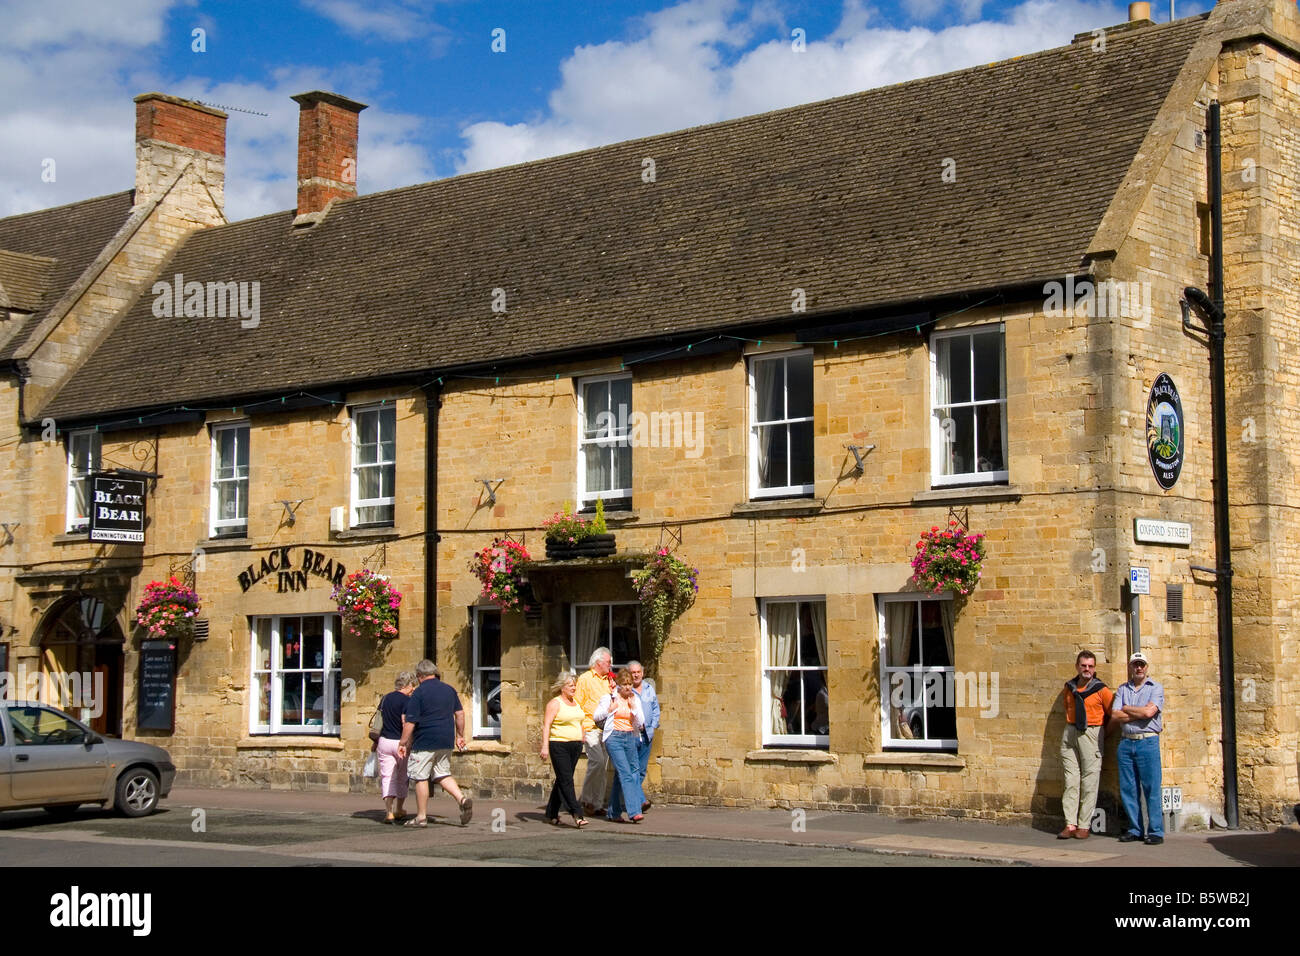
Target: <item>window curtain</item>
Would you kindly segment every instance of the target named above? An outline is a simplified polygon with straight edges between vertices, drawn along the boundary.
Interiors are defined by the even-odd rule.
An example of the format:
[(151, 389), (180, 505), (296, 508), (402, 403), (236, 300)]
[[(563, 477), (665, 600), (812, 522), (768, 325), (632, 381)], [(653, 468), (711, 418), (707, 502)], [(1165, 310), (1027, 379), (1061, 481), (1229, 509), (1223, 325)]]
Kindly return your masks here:
[(951, 363), (952, 359), (951, 338), (946, 337), (940, 339), (935, 343), (936, 351), (934, 385), (934, 413), (937, 430), (935, 439), (939, 444), (940, 450), (941, 474), (949, 475), (954, 473), (954, 457), (956, 441), (949, 438), (942, 428), (943, 421), (951, 416)]
[(601, 643), (601, 638), (606, 632), (608, 609), (605, 605), (578, 606), (576, 618), (575, 651), (576, 658), (572, 663), (575, 670), (580, 673), (588, 668), (588, 663), (592, 654)]
[[(790, 667), (794, 665), (797, 645), (796, 637), (797, 603), (773, 603), (766, 606), (768, 641), (768, 666), (772, 668)], [(769, 670), (769, 677), (771, 692), (769, 729), (772, 734), (784, 734), (788, 732), (785, 719), (782, 713), (783, 704), (782, 700), (791, 672), (783, 670)]]
[[(915, 634), (915, 623), (916, 601), (885, 601), (885, 620), (888, 658), (887, 667), (904, 667), (908, 663)], [(904, 718), (903, 707), (892, 705), (892, 699), (890, 708), (891, 736), (895, 739), (912, 739), (910, 727)], [(893, 697), (893, 675), (886, 672), (885, 684), (880, 690), (888, 701)], [(903, 689), (910, 689), (912, 682), (911, 674), (907, 674)], [(910, 701), (910, 695), (905, 695), (903, 700)]]
[(955, 609), (952, 601), (944, 600), (938, 602), (940, 608), (943, 630), (949, 665), (955, 667), (954, 642)]
[[(753, 366), (756, 405), (755, 412), (755, 422), (762, 422), (784, 417), (779, 394), (775, 394), (780, 362), (772, 360), (760, 361), (755, 359)], [(767, 487), (775, 484), (770, 475), (770, 452), (775, 431), (775, 427), (758, 427), (755, 431), (755, 437), (759, 482), (760, 487)]]
[[(584, 386), (584, 438), (589, 439), (609, 439), (613, 430), (613, 423), (610, 418), (610, 382), (594, 382)], [(586, 443), (583, 448), (585, 461), (585, 489), (588, 494), (609, 490), (612, 486), (612, 449), (608, 441)]]
[(826, 609), (825, 602), (816, 601), (809, 604), (814, 635), (821, 666), (828, 668)]

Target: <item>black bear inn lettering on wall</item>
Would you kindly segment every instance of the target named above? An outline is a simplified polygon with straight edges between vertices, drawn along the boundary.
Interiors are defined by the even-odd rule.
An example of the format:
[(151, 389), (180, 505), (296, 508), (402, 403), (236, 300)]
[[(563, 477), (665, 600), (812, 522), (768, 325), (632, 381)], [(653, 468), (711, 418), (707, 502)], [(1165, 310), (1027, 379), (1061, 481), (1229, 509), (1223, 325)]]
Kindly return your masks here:
[(291, 547), (285, 546), (273, 549), (261, 557), (260, 562), (250, 565), (236, 576), (242, 592), (246, 592), (254, 585), (268, 576), (275, 575), (277, 593), (288, 593), (307, 590), (309, 575), (322, 578), (335, 588), (342, 584), (347, 572), (345, 566), (322, 552), (307, 548), (301, 548), (301, 558), (296, 567), (291, 557)]

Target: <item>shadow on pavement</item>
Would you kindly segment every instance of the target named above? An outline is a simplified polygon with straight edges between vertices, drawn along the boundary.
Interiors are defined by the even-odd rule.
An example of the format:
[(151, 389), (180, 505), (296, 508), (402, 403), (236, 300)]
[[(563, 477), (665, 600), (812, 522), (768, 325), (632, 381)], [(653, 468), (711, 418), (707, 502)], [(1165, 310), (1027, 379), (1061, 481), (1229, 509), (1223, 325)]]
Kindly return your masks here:
[(1228, 834), (1207, 839), (1208, 844), (1222, 854), (1245, 864), (1261, 866), (1300, 866), (1300, 829), (1288, 827), (1276, 830), (1270, 833), (1250, 833)]

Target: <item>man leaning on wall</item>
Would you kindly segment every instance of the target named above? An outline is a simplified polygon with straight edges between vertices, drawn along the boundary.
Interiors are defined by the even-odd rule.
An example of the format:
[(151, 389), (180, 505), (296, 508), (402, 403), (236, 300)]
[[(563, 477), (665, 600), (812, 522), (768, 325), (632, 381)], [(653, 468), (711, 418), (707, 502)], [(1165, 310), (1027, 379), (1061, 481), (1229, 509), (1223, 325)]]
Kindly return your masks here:
[(1108, 719), (1114, 695), (1106, 685), (1096, 677), (1096, 657), (1091, 651), (1083, 650), (1076, 656), (1076, 677), (1065, 682), (1063, 693), (1066, 721), (1060, 749), (1064, 778), (1062, 801), (1066, 827), (1058, 834), (1058, 839), (1085, 839), (1089, 837), (1098, 794), (1101, 771), (1104, 726)]

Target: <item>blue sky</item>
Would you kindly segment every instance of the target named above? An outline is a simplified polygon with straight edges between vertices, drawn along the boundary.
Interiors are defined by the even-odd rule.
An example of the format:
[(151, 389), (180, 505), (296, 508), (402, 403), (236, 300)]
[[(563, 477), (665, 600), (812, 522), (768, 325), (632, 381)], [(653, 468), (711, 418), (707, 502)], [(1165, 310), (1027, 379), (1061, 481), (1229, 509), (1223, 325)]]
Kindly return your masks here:
[[(376, 0), (0, 0), (0, 217), (130, 188), (133, 182), (133, 95), (153, 89), (233, 108), (228, 125), (227, 214), (232, 220), (292, 207), (297, 108), (291, 94), (323, 88), (370, 104), (362, 116), (357, 186), (366, 193), (773, 109), (1006, 58), (1068, 43), (1074, 33), (1122, 23), (1128, 4), (1089, 0), (683, 0), (679, 2), (501, 2)], [(1209, 10), (1210, 0), (1177, 0), (1180, 18)], [(1169, 0), (1155, 0), (1153, 19), (1168, 20)], [(492, 51), (493, 30), (504, 30), (505, 52)], [(806, 48), (796, 53), (791, 36), (802, 29)], [(41, 176), (53, 158), (54, 182)]]

